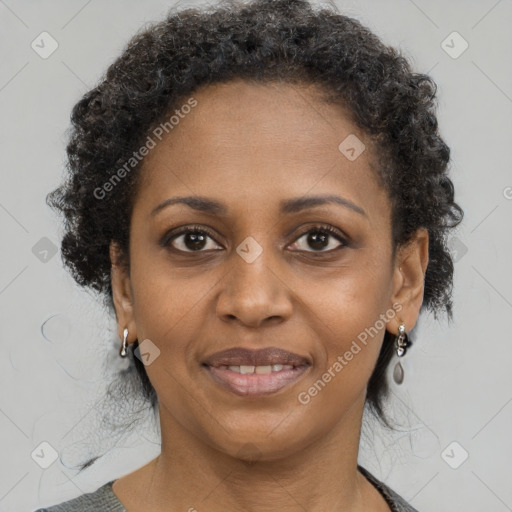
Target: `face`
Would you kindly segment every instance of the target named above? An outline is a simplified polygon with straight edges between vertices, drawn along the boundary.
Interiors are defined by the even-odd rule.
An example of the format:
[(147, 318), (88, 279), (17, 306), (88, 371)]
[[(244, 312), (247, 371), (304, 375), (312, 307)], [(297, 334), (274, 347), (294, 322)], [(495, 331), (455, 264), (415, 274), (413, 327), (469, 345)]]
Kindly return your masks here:
[[(193, 95), (197, 103), (150, 152), (144, 161), (130, 225), (130, 271), (114, 267), (113, 288), (120, 333), (128, 326), (129, 342), (150, 340), (150, 363), (145, 368), (159, 398), (161, 421), (181, 427), (210, 446), (234, 456), (249, 445), (256, 445), (260, 458), (270, 459), (294, 453), (337, 428), (363, 406), (368, 382), (374, 368), (386, 329), (395, 334), (400, 320), (405, 321), (407, 332), (413, 327), (421, 304), (428, 238), (420, 232), (415, 242), (392, 258), (390, 202), (386, 191), (379, 185), (371, 163), (374, 157), (369, 139), (350, 120), (343, 108), (323, 103), (315, 88), (295, 85), (257, 85), (236, 81), (203, 88)], [(263, 395), (234, 392), (218, 382), (203, 362), (214, 353), (234, 347), (253, 349), (276, 347), (303, 356), (309, 364), (280, 390)], [(354, 134), (366, 147), (357, 158), (339, 149), (340, 142)], [(195, 195), (220, 204), (215, 208), (204, 208), (205, 202), (164, 204), (168, 199)], [(303, 199), (335, 195), (338, 200), (305, 202)], [(116, 261), (114, 246), (110, 256)]]

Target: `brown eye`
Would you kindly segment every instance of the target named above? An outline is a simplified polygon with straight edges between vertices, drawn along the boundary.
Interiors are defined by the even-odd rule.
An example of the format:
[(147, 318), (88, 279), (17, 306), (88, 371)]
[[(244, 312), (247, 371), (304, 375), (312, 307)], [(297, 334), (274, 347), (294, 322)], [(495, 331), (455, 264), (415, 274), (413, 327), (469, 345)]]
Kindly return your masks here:
[(215, 241), (211, 232), (204, 228), (186, 228), (176, 233), (166, 236), (162, 242), (162, 245), (166, 247), (172, 245), (173, 249), (183, 252), (204, 252), (204, 250), (210, 250), (220, 246), (216, 244), (209, 243), (209, 239)]
[[(338, 232), (336, 229), (329, 226), (317, 226), (307, 231), (301, 235), (293, 245), (297, 246), (299, 240), (304, 239), (305, 241), (305, 245), (313, 249), (313, 251), (307, 251), (307, 249), (301, 249), (299, 246), (299, 250), (305, 250), (308, 252), (330, 252), (340, 247), (348, 245), (343, 237)], [(340, 243), (337, 246), (334, 240), (336, 240)]]

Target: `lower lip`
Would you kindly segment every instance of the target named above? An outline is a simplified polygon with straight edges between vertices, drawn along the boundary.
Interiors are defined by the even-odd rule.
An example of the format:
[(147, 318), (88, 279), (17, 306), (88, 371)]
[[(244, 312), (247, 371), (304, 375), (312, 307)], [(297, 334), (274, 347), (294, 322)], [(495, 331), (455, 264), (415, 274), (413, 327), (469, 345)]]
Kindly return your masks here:
[(297, 381), (307, 372), (310, 366), (302, 366), (267, 374), (243, 374), (227, 369), (221, 369), (210, 366), (206, 366), (207, 371), (212, 378), (229, 390), (238, 395), (255, 397), (272, 394)]

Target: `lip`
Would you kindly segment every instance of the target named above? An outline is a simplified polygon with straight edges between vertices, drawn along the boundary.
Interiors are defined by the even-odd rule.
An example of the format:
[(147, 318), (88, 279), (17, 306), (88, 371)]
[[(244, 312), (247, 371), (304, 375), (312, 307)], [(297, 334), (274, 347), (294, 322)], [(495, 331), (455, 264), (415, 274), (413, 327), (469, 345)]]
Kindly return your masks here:
[[(211, 378), (228, 390), (240, 396), (255, 397), (272, 394), (296, 382), (308, 371), (312, 364), (309, 358), (277, 347), (272, 346), (255, 350), (239, 347), (230, 348), (213, 354), (207, 357), (202, 364)], [(288, 365), (294, 367), (289, 369), (283, 369), (269, 373), (254, 373), (244, 374), (231, 370), (228, 366), (268, 366), (271, 365)]]
[(220, 384), (226, 389), (239, 396), (252, 397), (256, 397), (263, 396), (275, 393), (296, 382), (310, 369), (310, 365), (304, 365), (285, 370), (285, 369), (267, 374), (242, 374), (229, 369), (203, 365), (213, 380)]
[(311, 361), (306, 357), (274, 346), (255, 350), (239, 347), (233, 347), (213, 354), (209, 356), (204, 360), (203, 365), (218, 368), (221, 366), (238, 366), (242, 365), (253, 366), (263, 366), (275, 364), (290, 365), (296, 367), (311, 366)]

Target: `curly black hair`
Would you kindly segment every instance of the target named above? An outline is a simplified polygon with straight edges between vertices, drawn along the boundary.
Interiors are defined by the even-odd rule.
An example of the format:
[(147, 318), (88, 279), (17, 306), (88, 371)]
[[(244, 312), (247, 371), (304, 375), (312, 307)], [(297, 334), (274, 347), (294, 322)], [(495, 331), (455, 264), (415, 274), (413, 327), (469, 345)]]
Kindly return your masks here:
[[(453, 261), (447, 246), (449, 230), (461, 222), (464, 212), (454, 201), (454, 187), (446, 172), (451, 152), (439, 134), (435, 111), (437, 86), (429, 75), (413, 72), (406, 58), (397, 50), (386, 45), (358, 20), (348, 17), (329, 7), (311, 5), (307, 0), (222, 0), (214, 6), (203, 6), (168, 12), (165, 20), (144, 27), (132, 38), (95, 87), (84, 95), (71, 111), (72, 128), (67, 150), (69, 172), (65, 182), (46, 197), (48, 204), (63, 213), (65, 226), (61, 247), (63, 259), (78, 284), (98, 292), (112, 310), (110, 242), (118, 244), (128, 265), (129, 221), (140, 174), (140, 162), (115, 185), (115, 190), (99, 198), (98, 191), (141, 147), (151, 131), (162, 122), (198, 88), (239, 78), (256, 83), (285, 82), (291, 84), (316, 84), (325, 94), (325, 100), (346, 107), (359, 127), (368, 135), (378, 157), (375, 167), (381, 184), (388, 191), (392, 206), (392, 237), (394, 249), (408, 242), (418, 228), (427, 228), (429, 235), (429, 260), (425, 278), (423, 308), (452, 317)], [(393, 353), (393, 336), (386, 332), (381, 352), (367, 388), (367, 404), (379, 420), (392, 429), (381, 406), (389, 391), (385, 372)], [(145, 394), (153, 406), (157, 403), (156, 394), (140, 360), (132, 358)]]

